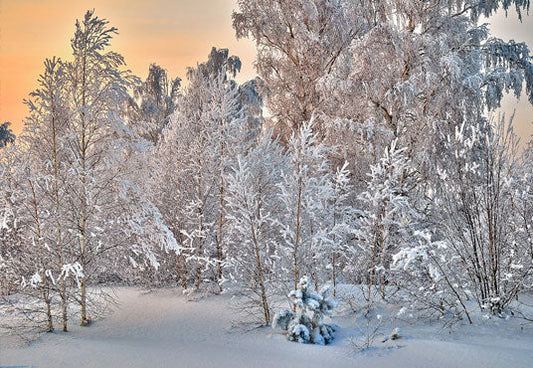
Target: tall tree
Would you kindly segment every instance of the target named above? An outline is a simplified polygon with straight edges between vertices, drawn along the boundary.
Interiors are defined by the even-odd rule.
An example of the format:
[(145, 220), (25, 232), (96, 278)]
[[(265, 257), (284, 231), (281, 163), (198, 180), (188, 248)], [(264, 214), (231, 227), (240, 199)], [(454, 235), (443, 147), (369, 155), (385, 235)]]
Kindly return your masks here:
[[(136, 158), (143, 147), (143, 143), (127, 125), (123, 118), (123, 109), (129, 99), (128, 90), (139, 81), (126, 69), (122, 55), (108, 49), (113, 36), (117, 33), (116, 28), (109, 26), (109, 22), (96, 16), (93, 11), (88, 11), (81, 21), (77, 21), (74, 37), (71, 42), (73, 60), (65, 65), (69, 91), (69, 107), (72, 113), (69, 126), (70, 170), (72, 174), (68, 199), (71, 210), (69, 227), (77, 232), (78, 246), (75, 252), (76, 260), (83, 268), (78, 299), (81, 309), (81, 326), (89, 322), (87, 307), (87, 283), (92, 282), (104, 270), (99, 263), (117, 251), (132, 251), (136, 254), (146, 254), (153, 264), (157, 265), (150, 248), (155, 244), (142, 239), (153, 237), (153, 230), (162, 233), (161, 244), (165, 247), (175, 248), (175, 239), (166, 236), (166, 227), (158, 221), (158, 214), (141, 196), (138, 185), (139, 178), (134, 176), (138, 169)], [(149, 225), (149, 220), (157, 230)]]
[[(220, 289), (224, 278), (223, 274), (225, 225), (225, 181), (224, 176), (232, 159), (251, 137), (257, 134), (261, 116), (254, 108), (258, 103), (254, 87), (250, 86), (247, 91), (242, 91), (233, 78), (240, 68), (240, 60), (234, 56), (229, 56), (228, 49), (217, 49), (213, 48), (207, 61), (189, 69), (187, 75), (189, 83), (178, 100), (176, 110), (163, 134), (163, 138), (156, 148), (156, 158), (165, 174), (165, 182), (160, 182), (162, 177), (156, 178), (158, 188), (166, 192), (172, 192), (176, 202), (171, 204), (160, 203), (165, 217), (178, 236), (182, 240), (183, 258), (179, 256), (177, 260), (183, 273), (183, 261), (195, 262), (194, 277), (195, 290), (200, 287), (203, 271), (215, 266), (215, 277)], [(169, 188), (168, 178), (173, 176), (174, 189)], [(166, 169), (171, 167), (175, 172), (170, 172)]]
[(331, 190), (331, 181), (330, 164), (327, 158), (328, 148), (317, 141), (317, 133), (313, 132), (313, 123), (306, 123), (291, 137), (289, 149), (290, 163), (288, 172), (283, 175), (283, 180), (280, 184), (281, 198), (286, 209), (283, 215), (281, 230), (287, 255), (290, 260), (291, 264), (288, 268), (292, 269), (292, 280), (296, 289), (302, 273), (303, 259), (312, 260), (305, 263), (305, 272), (309, 272), (317, 282), (315, 275), (317, 254), (315, 247), (322, 242), (326, 228), (322, 222), (327, 216), (326, 203), (330, 200)]
[[(65, 193), (66, 176), (63, 172), (65, 164), (61, 168), (61, 161), (66, 161), (67, 154), (65, 137), (68, 133), (67, 126), (70, 117), (68, 110), (65, 71), (60, 59), (53, 58), (44, 60), (44, 73), (39, 78), (39, 88), (30, 94), (30, 100), (26, 101), (31, 115), (27, 118), (25, 134), (20, 138), (28, 146), (35, 164), (32, 169), (38, 174), (48, 174), (53, 179), (49, 188), (47, 184), (42, 189), (49, 199), (54, 216), (55, 241), (59, 268), (57, 272), (60, 285), (59, 294), (61, 301), (63, 331), (67, 331), (68, 309), (69, 298), (67, 287), (67, 281), (63, 270), (69, 263), (71, 255), (65, 248), (65, 234), (63, 221), (64, 205), (62, 197)], [(36, 203), (37, 199), (34, 184), (30, 182), (34, 208), (37, 213)], [(41, 231), (36, 213), (35, 218), (38, 233)]]
[(243, 284), (252, 304), (247, 307), (260, 310), (263, 323), (268, 326), (271, 321), (271, 295), (276, 291), (280, 290), (281, 283), (279, 278), (282, 264), (279, 260), (281, 256), (278, 245), (280, 240), (280, 215), (283, 210), (280, 198), (280, 182), (282, 174), (287, 167), (287, 157), (282, 154), (282, 150), (278, 143), (272, 140), (271, 134), (266, 134), (258, 138), (257, 144), (246, 152), (238, 155), (232, 169), (225, 175), (228, 191), (226, 198), (230, 232), (227, 253), (228, 273), (233, 280)]
[(372, 286), (378, 285), (381, 296), (385, 299), (385, 287), (392, 258), (402, 243), (409, 243), (412, 227), (416, 226), (417, 213), (410, 201), (409, 192), (416, 184), (417, 180), (416, 172), (412, 167), (406, 155), (406, 148), (397, 147), (397, 139), (386, 149), (379, 163), (371, 166), (367, 190), (360, 194), (358, 199), (362, 210), (355, 234), (356, 241), (351, 244), (350, 253), (353, 258), (352, 262), (360, 265), (359, 274), (355, 277), (362, 282), (366, 281), (366, 298), (368, 302), (372, 299)]
[(238, 38), (248, 37), (254, 40), (257, 46), (257, 69), (259, 76), (263, 79), (268, 90), (267, 103), (275, 125), (288, 139), (292, 131), (296, 131), (302, 123), (309, 121), (321, 104), (324, 98), (318, 90), (320, 79), (332, 72), (332, 68), (349, 45), (358, 30), (351, 20), (346, 1), (313, 1), (291, 0), (287, 1), (265, 0), (243, 1), (238, 1), (239, 10), (233, 13), (233, 24)]
[(141, 136), (154, 144), (156, 144), (163, 129), (168, 123), (171, 114), (174, 112), (180, 89), (181, 79), (177, 78), (170, 80), (165, 69), (154, 63), (150, 65), (147, 78), (142, 84), (134, 88), (134, 96), (129, 100), (127, 113), (127, 117), (132, 128), (138, 131)]
[(514, 7), (519, 14), (530, 6), (528, 1), (466, 1), (407, 2), (400, 0), (359, 1), (337, 0), (289, 1), (267, 0), (238, 1), (239, 9), (232, 15), (237, 37), (249, 37), (257, 44), (257, 70), (268, 91), (267, 105), (275, 125), (289, 127), (280, 131), (287, 141), (292, 131), (313, 116), (320, 139), (331, 145), (339, 145), (341, 149), (335, 152), (340, 163), (347, 159), (355, 176), (355, 189), (364, 188), (365, 174), (379, 159), (381, 152), (396, 138), (423, 170), (423, 176), (433, 175), (435, 161), (442, 158), (446, 136), (462, 123), (476, 121), (487, 112), (498, 107), (505, 91), (519, 96), (525, 83), (527, 98), (533, 103), (533, 70), (527, 46), (523, 43), (507, 42), (491, 37), (486, 24), (478, 24), (481, 15), (489, 16), (502, 7), (506, 10)]

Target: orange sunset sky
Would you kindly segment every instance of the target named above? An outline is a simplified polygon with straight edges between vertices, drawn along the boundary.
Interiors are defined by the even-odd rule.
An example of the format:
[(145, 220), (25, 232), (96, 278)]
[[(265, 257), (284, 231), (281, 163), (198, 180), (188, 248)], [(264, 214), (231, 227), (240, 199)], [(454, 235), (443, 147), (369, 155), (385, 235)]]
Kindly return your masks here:
[[(253, 62), (255, 57), (254, 43), (249, 40), (236, 40), (231, 25), (231, 12), (236, 6), (234, 0), (102, 0), (80, 1), (54, 0), (0, 0), (0, 122), (11, 121), (16, 134), (20, 133), (26, 109), (22, 101), (35, 86), (45, 58), (55, 56), (70, 59), (70, 40), (73, 34), (75, 19), (82, 17), (86, 10), (95, 8), (98, 16), (110, 20), (111, 24), (119, 29), (119, 33), (112, 42), (112, 48), (124, 55), (129, 69), (144, 79), (150, 63), (155, 62), (168, 70), (170, 75), (184, 77), (186, 68), (206, 59), (212, 46), (230, 48), (230, 53), (241, 57), (243, 68), (238, 80), (242, 81), (254, 76)], [(490, 19), (493, 35), (501, 38), (527, 42), (531, 49), (533, 45), (533, 16), (525, 16), (524, 22), (519, 23), (515, 14), (511, 13), (507, 19), (501, 13)], [(505, 98), (503, 110), (511, 112), (516, 108), (515, 128), (524, 141), (533, 133), (533, 108), (523, 96), (519, 104), (513, 96)]]

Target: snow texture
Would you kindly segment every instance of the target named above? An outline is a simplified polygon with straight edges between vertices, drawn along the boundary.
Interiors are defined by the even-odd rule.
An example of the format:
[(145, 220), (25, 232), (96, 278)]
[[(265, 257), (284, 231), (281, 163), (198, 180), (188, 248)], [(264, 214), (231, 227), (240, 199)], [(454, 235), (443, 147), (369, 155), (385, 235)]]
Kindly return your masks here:
[(47, 334), (29, 345), (21, 345), (10, 337), (1, 334), (0, 366), (24, 365), (42, 368), (61, 367), (214, 367), (344, 367), (530, 367), (533, 360), (532, 344), (533, 334), (531, 327), (521, 330), (516, 320), (505, 321), (499, 320), (476, 327), (464, 326), (450, 334), (442, 331), (442, 324), (402, 327), (402, 339), (388, 345), (378, 342), (378, 348), (363, 354), (350, 354), (349, 338), (357, 332), (352, 318), (334, 318), (335, 322), (342, 326), (333, 342), (327, 346), (287, 343), (285, 336), (266, 327), (244, 332), (232, 324), (233, 313), (229, 296), (222, 295), (191, 302), (177, 291), (165, 290), (147, 292), (131, 288), (120, 288), (115, 291), (119, 301), (119, 308), (106, 319), (94, 322), (88, 329), (72, 325), (71, 332)]

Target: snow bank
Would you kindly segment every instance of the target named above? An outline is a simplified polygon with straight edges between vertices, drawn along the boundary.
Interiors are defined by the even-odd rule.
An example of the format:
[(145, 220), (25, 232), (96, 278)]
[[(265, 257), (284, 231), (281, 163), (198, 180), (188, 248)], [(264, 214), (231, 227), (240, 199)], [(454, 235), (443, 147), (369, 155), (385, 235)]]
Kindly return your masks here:
[[(282, 332), (276, 332), (269, 328), (260, 328), (245, 332), (232, 325), (233, 312), (230, 307), (231, 301), (229, 295), (214, 296), (191, 303), (177, 291), (163, 290), (148, 293), (132, 288), (121, 288), (116, 291), (120, 304), (112, 315), (85, 328), (74, 326), (71, 332), (47, 334), (29, 345), (19, 346), (9, 337), (1, 336), (0, 351), (0, 366), (24, 365), (42, 368), (51, 367), (264, 367), (415, 367), (531, 367), (533, 360), (533, 332), (531, 328), (522, 332), (513, 330), (497, 331), (492, 328), (480, 328), (470, 327), (462, 333), (442, 337), (441, 326), (402, 327), (403, 338), (390, 347), (363, 354), (351, 354), (348, 338), (358, 332), (348, 317), (334, 319), (341, 328), (332, 344), (328, 346), (308, 345), (289, 343)], [(506, 322), (502, 321), (501, 328), (507, 328)]]

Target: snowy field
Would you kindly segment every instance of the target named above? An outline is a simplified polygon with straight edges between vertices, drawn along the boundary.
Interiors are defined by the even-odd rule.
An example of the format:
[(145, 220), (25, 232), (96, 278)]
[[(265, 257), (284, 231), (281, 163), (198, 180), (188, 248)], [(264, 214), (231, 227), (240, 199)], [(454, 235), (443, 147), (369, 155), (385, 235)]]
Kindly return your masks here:
[[(451, 331), (440, 323), (420, 325), (400, 325), (402, 339), (382, 343), (380, 337), (372, 348), (354, 354), (350, 338), (361, 334), (361, 330), (348, 315), (338, 316), (332, 319), (341, 327), (333, 344), (326, 346), (307, 345), (289, 342), (281, 332), (270, 328), (247, 328), (237, 324), (233, 300), (227, 295), (211, 296), (195, 301), (189, 301), (176, 290), (160, 290), (149, 292), (132, 288), (118, 288), (116, 292), (119, 304), (109, 316), (85, 328), (72, 325), (71, 332), (66, 334), (59, 332), (43, 335), (31, 344), (21, 344), (19, 340), (2, 334), (0, 348), (0, 366), (67, 367), (296, 367), (527, 367), (533, 367), (533, 324), (519, 320), (479, 319), (475, 326), (455, 326)], [(383, 332), (390, 331), (388, 325)]]

